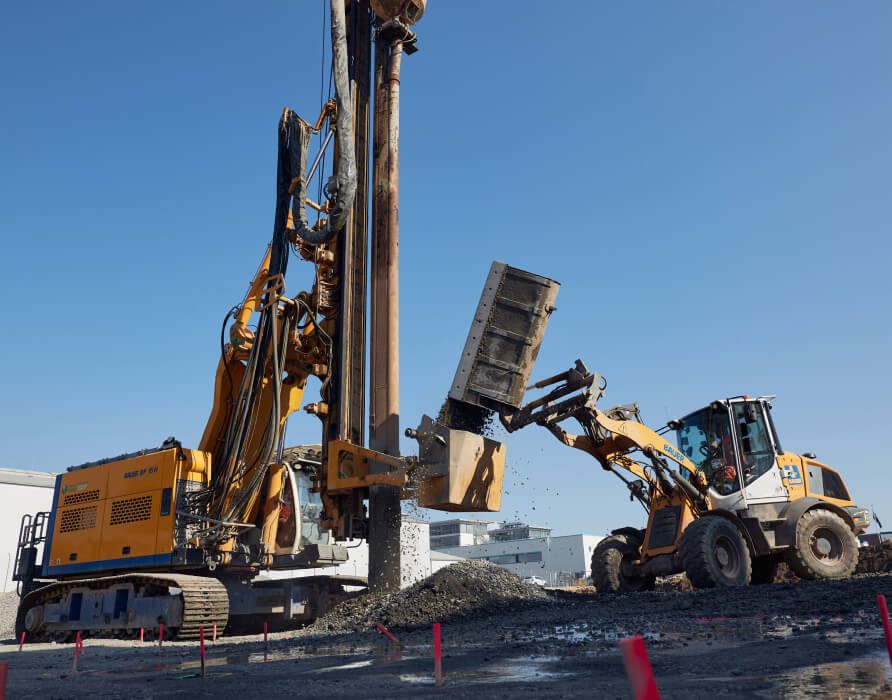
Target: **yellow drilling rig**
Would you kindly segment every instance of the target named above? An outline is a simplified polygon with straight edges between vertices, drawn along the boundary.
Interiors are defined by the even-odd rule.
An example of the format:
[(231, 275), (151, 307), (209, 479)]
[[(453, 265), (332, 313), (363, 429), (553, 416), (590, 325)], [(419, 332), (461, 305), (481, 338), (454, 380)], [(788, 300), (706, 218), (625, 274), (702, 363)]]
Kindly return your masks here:
[[(499, 509), (505, 458), (504, 448), (497, 442), (460, 428), (457, 418), (427, 419), (409, 433), (420, 444), (418, 457), (399, 456), (396, 345), (397, 112), (400, 56), (417, 50), (412, 25), (422, 16), (425, 0), (330, 0), (334, 95), (312, 124), (286, 108), (279, 121), (275, 219), (272, 239), (243, 301), (225, 317), (211, 412), (199, 445), (192, 449), (171, 438), (158, 447), (71, 467), (57, 478), (52, 510), (23, 518), (14, 573), (22, 594), (16, 626), (30, 641), (64, 637), (75, 633), (133, 635), (141, 628), (164, 629), (167, 637), (194, 638), (202, 626), (222, 628), (264, 619), (283, 626), (313, 619), (360, 581), (330, 576), (258, 580), (260, 572), (335, 565), (347, 559), (346, 539), (367, 538), (372, 549), (369, 579), (387, 589), (399, 580), (399, 499), (413, 496), (422, 507), (466, 511)], [(513, 395), (520, 397), (545, 328), (547, 299), (556, 287), (550, 281), (502, 266), (491, 282), (506, 298), (518, 327), (502, 338), (514, 350), (498, 366), (499, 376), (510, 376)], [(304, 408), (322, 423), (320, 445), (286, 449), (285, 422), (301, 405), (309, 377), (320, 381), (319, 398)], [(289, 294), (285, 276), (292, 253), (309, 263), (313, 272), (307, 290)], [(333, 141), (333, 171), (319, 203), (308, 198), (307, 187)], [(373, 224), (369, 256), (369, 102), (373, 83), (375, 112)], [(365, 446), (366, 350), (372, 361), (369, 446)], [(309, 146), (314, 134), (323, 135), (319, 155), (310, 163)], [(366, 305), (371, 307), (371, 347), (366, 346)], [(308, 224), (308, 208), (320, 214), (315, 224)], [(374, 36), (374, 71), (370, 58)]]

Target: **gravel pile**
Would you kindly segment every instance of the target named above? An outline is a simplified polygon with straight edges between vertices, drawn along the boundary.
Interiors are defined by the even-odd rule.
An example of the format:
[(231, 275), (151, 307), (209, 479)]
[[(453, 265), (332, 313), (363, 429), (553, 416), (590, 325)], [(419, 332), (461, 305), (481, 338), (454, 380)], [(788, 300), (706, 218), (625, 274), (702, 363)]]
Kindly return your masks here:
[(310, 630), (322, 632), (343, 632), (373, 628), (376, 623), (395, 628), (414, 627), (457, 617), (463, 618), (521, 608), (532, 602), (540, 602), (548, 599), (544, 591), (537, 586), (525, 583), (520, 578), (500, 567), (485, 561), (464, 561), (449, 566), (395, 594), (368, 594), (346, 601), (315, 622)]
[(19, 601), (19, 595), (14, 591), (0, 593), (0, 639), (7, 639), (15, 636), (14, 627)]

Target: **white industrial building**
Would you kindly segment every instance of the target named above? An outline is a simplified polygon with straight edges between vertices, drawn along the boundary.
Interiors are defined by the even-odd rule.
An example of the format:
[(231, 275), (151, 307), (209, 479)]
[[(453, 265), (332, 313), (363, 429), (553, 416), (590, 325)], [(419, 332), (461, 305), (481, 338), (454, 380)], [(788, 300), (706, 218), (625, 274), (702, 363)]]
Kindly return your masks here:
[(486, 560), (498, 565), (522, 577), (536, 576), (544, 580), (548, 586), (566, 586), (579, 579), (587, 579), (590, 575), (590, 562), (593, 549), (603, 537), (591, 535), (577, 534), (562, 536), (548, 536), (525, 539), (507, 539), (464, 546), (447, 547), (437, 550), (447, 554), (473, 560)]
[(56, 476), (52, 473), (0, 468), (0, 528), (2, 548), (0, 552), (3, 577), (2, 592), (16, 590), (16, 583), (12, 579), (21, 521), (24, 515), (51, 510)]
[(464, 546), (489, 542), (489, 530), (499, 524), (489, 521), (456, 518), (448, 520), (430, 523), (430, 547), (434, 550), (439, 550), (449, 547)]
[(430, 548), (436, 550), (442, 550), (446, 548), (486, 543), (492, 541), (502, 541), (548, 537), (551, 533), (551, 529), (519, 522), (500, 522), (457, 518), (430, 523)]

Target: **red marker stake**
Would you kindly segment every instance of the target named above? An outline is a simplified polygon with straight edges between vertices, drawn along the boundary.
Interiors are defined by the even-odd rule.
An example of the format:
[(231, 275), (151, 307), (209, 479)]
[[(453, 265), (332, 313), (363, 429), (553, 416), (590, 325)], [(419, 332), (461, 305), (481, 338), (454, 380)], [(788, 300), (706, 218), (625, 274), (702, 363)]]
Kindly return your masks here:
[(633, 700), (659, 700), (660, 696), (655, 680), (643, 638), (640, 635), (619, 640), (627, 675), (631, 686)]
[(214, 644), (216, 642), (217, 634), (217, 625), (216, 622), (213, 626), (213, 638), (212, 640)]
[(391, 641), (399, 645), (402, 645), (396, 637), (385, 627), (381, 624), (376, 624), (376, 629), (387, 638)]
[(890, 664), (892, 664), (892, 627), (890, 627), (889, 612), (888, 613), (887, 603), (884, 595), (878, 593), (877, 600), (881, 617), (883, 623), (888, 651), (890, 659)]
[(441, 637), (441, 628), (440, 623), (433, 623), (433, 646), (435, 677), (435, 685), (439, 687), (442, 683), (442, 660)]
[(22, 631), (20, 639), (19, 650), (19, 652), (21, 652), (25, 641), (26, 633), (25, 631)]
[(162, 648), (164, 635), (164, 625), (163, 623), (159, 623), (159, 635), (158, 639), (159, 643), (159, 649)]
[(204, 628), (202, 625), (200, 628), (200, 647), (201, 669), (201, 676), (204, 677), (205, 675), (205, 649)]
[(0, 700), (6, 700), (7, 674), (8, 676), (8, 662), (0, 662)]
[(139, 639), (140, 643), (143, 643), (144, 641), (144, 628), (142, 627), (140, 627)]
[(73, 665), (73, 672), (76, 673), (78, 672), (78, 657), (80, 650), (80, 646), (76, 643), (74, 648)]
[(81, 654), (84, 652), (83, 642), (80, 631), (76, 631), (75, 646), (79, 649)]

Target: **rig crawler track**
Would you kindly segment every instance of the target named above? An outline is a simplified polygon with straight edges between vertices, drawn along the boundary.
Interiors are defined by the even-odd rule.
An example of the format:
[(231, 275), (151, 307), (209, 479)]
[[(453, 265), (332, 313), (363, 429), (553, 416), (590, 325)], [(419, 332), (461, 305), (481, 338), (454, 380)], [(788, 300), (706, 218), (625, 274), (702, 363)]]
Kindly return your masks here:
[[(201, 627), (211, 629), (215, 623), (221, 632), (225, 627), (229, 616), (229, 599), (225, 586), (218, 580), (211, 577), (177, 574), (152, 574), (148, 573), (75, 580), (53, 583), (27, 594), (20, 602), (16, 623), (16, 636), (26, 631), (26, 640), (42, 641), (79, 631), (95, 636), (119, 636), (137, 633), (141, 627), (154, 629), (164, 622), (166, 638), (193, 639), (198, 637)], [(120, 594), (127, 590), (126, 598)]]

